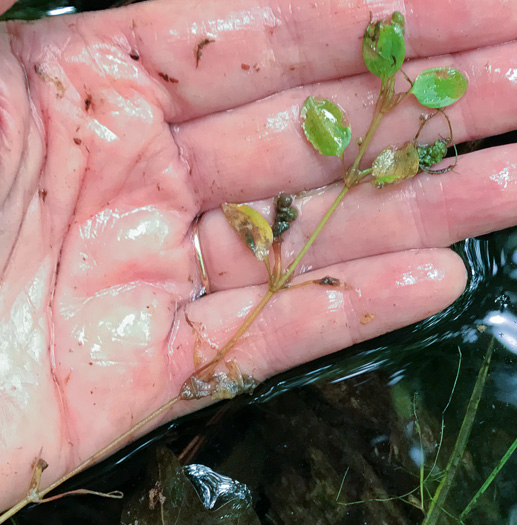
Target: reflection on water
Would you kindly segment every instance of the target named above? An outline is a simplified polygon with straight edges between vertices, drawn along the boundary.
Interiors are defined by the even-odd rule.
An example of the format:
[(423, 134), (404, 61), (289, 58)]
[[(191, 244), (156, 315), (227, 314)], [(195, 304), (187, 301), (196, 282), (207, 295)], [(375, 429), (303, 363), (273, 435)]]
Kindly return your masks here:
[[(144, 475), (145, 466), (152, 453), (151, 441), (165, 443), (178, 455), (196, 438), (198, 443), (189, 457), (189, 478), (196, 478), (196, 472), (220, 473), (231, 486), (233, 479), (245, 483), (252, 493), (255, 509), (262, 523), (367, 523), (422, 523), (423, 514), (413, 506), (418, 504), (418, 467), (423, 463), (430, 490), (437, 484), (455, 440), (483, 357), (493, 336), (497, 342), (489, 376), (464, 461), (451, 492), (450, 513), (460, 513), (517, 436), (517, 368), (514, 357), (517, 352), (517, 228), (461, 243), (455, 247), (466, 263), (470, 277), (468, 287), (462, 297), (448, 309), (420, 323), (290, 371), (260, 386), (252, 397), (242, 397), (231, 402), (222, 413), (219, 406), (194, 415), (158, 431), (73, 482), (77, 486), (91, 486), (97, 490), (123, 489), (130, 495)], [(517, 482), (514, 475), (517, 459), (512, 457), (465, 524), (517, 524)], [(53, 523), (67, 523), (72, 515), (75, 523), (119, 523), (120, 502), (99, 503), (97, 499), (70, 498), (45, 509), (39, 508), (25, 513), (18, 523), (45, 523), (51, 513)], [(371, 498), (382, 499), (406, 493), (411, 504), (398, 502), (371, 503)], [(369, 499), (369, 503), (347, 507), (341, 503)], [(443, 442), (440, 448), (442, 413), (446, 407)], [(241, 490), (247, 490), (242, 484), (234, 483)], [(439, 523), (453, 523), (450, 517)]]

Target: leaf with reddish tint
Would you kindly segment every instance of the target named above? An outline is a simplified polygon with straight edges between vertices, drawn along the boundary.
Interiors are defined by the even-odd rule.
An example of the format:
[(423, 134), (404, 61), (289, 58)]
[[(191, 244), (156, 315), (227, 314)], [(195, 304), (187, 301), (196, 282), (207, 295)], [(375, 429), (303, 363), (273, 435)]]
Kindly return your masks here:
[(449, 67), (438, 67), (425, 70), (417, 76), (410, 91), (423, 106), (431, 108), (442, 108), (451, 105), (460, 99), (466, 91), (468, 82), (464, 75), (457, 70)]
[(271, 245), (273, 241), (273, 232), (267, 220), (257, 211), (246, 205), (241, 204), (223, 203), (222, 208), (223, 212), (228, 222), (236, 231), (246, 245), (259, 260), (264, 261), (268, 256)]

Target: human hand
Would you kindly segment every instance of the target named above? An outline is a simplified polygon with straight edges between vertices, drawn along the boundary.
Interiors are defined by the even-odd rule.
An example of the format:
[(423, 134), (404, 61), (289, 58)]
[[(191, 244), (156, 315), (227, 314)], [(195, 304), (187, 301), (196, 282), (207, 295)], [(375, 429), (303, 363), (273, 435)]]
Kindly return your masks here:
[[(232, 334), (266, 289), (266, 272), (241, 243), (220, 212), (220, 203), (252, 201), (264, 212), (280, 190), (295, 193), (327, 185), (341, 176), (342, 164), (317, 154), (300, 132), (299, 110), (308, 94), (332, 98), (345, 108), (356, 138), (365, 133), (378, 84), (370, 75), (362, 75), (361, 40), (370, 7), (347, 8), (333, 1), (266, 4), (255, 0), (222, 3), (150, 2), (115, 11), (46, 20), (31, 24), (9, 23), (0, 34), (2, 77), (0, 85), (2, 145), (1, 155), (2, 273), (0, 300), (0, 441), (2, 445), (0, 509), (12, 504), (27, 492), (33, 459), (40, 454), (50, 464), (42, 479), (42, 488), (70, 470), (175, 395), (195, 369), (195, 358), (204, 363)], [(279, 293), (231, 354), (242, 372), (260, 380), (282, 370), (424, 318), (443, 309), (462, 293), (466, 276), (460, 258), (444, 248), (457, 240), (517, 224), (517, 148), (512, 145), (463, 156), (454, 172), (441, 176), (424, 175), (383, 191), (364, 185), (349, 194), (303, 261), (306, 279), (331, 275), (347, 283), (349, 290), (307, 286)], [(406, 2), (406, 39), (410, 58), (453, 53), (437, 59), (418, 59), (404, 68), (410, 73), (435, 65), (453, 65), (469, 76), (468, 94), (448, 112), (454, 126), (456, 143), (513, 129), (517, 120), (516, 6), (503, 2), (427, 2)], [(285, 263), (297, 253), (338, 191), (334, 186), (295, 199), (301, 215), (282, 243)], [(413, 138), (422, 108), (407, 100), (381, 127), (365, 159), (366, 164), (384, 146)], [(201, 212), (199, 235), (212, 293), (200, 299), (201, 279), (192, 244), (192, 223)], [(182, 402), (146, 429), (201, 406), (205, 401)], [(444, 129), (436, 118), (423, 131), (422, 141), (435, 138)], [(376, 20), (400, 8), (398, 2), (385, 2), (372, 13)], [(350, 161), (354, 152), (351, 145), (344, 160)]]

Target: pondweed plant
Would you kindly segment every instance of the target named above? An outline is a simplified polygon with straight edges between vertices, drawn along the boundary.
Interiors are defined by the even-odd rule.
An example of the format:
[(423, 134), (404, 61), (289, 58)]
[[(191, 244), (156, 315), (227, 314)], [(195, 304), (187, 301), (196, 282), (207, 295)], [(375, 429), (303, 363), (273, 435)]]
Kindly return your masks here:
[(470, 436), (477, 414), (484, 390), (495, 345), (494, 336), (489, 344), (476, 378), (454, 446), (444, 469), (440, 471), (438, 464), (444, 438), (445, 423), (444, 418), (445, 413), (450, 405), (457, 385), (461, 367), (462, 355), (459, 348), (459, 360), (457, 372), (448, 402), (442, 412), (441, 422), (440, 437), (436, 447), (436, 453), (432, 465), (427, 467), (424, 461), (423, 434), (419, 419), (416, 400), (416, 393), (413, 399), (413, 420), (420, 443), (420, 463), (418, 475), (419, 481), (418, 485), (412, 490), (403, 495), (386, 498), (378, 498), (348, 502), (339, 501), (348, 472), (346, 471), (335, 501), (340, 505), (347, 506), (362, 504), (370, 502), (385, 503), (396, 500), (402, 501), (419, 509), (423, 515), (422, 525), (438, 525), (448, 518), (447, 523), (457, 523), (465, 525), (465, 520), (499, 473), (517, 449), (517, 439), (515, 439), (500, 460), (460, 514), (456, 516), (447, 509), (447, 501), (453, 487), (455, 479), (462, 465)]
[[(358, 139), (359, 149), (354, 162), (343, 171), (343, 186), (339, 194), (322, 218), (306, 244), (285, 269), (281, 257), (282, 236), (291, 227), (297, 216), (292, 195), (280, 194), (275, 199), (275, 212), (274, 225), (270, 225), (265, 218), (251, 207), (243, 204), (224, 203), (223, 211), (228, 221), (257, 259), (264, 263), (268, 277), (268, 291), (231, 338), (216, 354), (212, 360), (194, 372), (181, 388), (179, 394), (73, 470), (44, 490), (40, 490), (39, 481), (46, 464), (42, 458), (35, 458), (33, 479), (26, 498), (0, 517), (1, 524), (30, 502), (45, 502), (44, 496), (62, 483), (118, 448), (141, 429), (166, 412), (177, 402), (209, 396), (217, 399), (232, 397), (241, 392), (250, 390), (255, 384), (254, 380), (241, 374), (235, 362), (231, 360), (226, 362), (227, 373), (216, 372), (217, 368), (225, 359), (274, 295), (290, 287), (295, 270), (330, 218), (350, 190), (362, 183), (371, 182), (379, 188), (405, 181), (424, 171), (433, 172), (432, 166), (442, 161), (449, 146), (454, 146), (451, 123), (442, 109), (459, 100), (467, 89), (467, 79), (458, 71), (448, 67), (426, 69), (413, 80), (400, 70), (405, 58), (405, 22), (402, 13), (394, 12), (390, 19), (369, 22), (363, 37), (362, 54), (367, 69), (380, 79), (380, 90), (369, 127), (364, 137)], [(300, 115), (303, 129), (308, 141), (323, 155), (341, 157), (352, 140), (352, 130), (341, 109), (335, 103), (311, 96), (305, 101)], [(409, 96), (414, 96), (424, 107), (437, 110), (422, 119), (419, 130), (414, 140), (399, 147), (389, 145), (379, 153), (369, 167), (362, 167), (361, 162), (384, 116), (394, 110)], [(432, 145), (418, 143), (419, 132), (431, 116), (442, 113), (448, 121), (449, 139), (439, 139)], [(329, 277), (296, 285), (339, 286), (339, 280)], [(395, 92), (395, 80), (399, 71), (409, 83), (409, 90), (402, 92)], [(112, 493), (108, 497), (120, 497), (120, 493)], [(451, 170), (450, 166), (435, 173)]]

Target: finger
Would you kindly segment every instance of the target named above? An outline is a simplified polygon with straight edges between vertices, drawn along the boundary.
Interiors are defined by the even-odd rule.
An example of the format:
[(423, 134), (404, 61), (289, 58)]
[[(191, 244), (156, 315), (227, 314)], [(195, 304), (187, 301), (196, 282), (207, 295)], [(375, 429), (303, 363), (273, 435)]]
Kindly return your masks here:
[[(462, 239), (511, 226), (517, 224), (517, 144), (478, 151), (461, 157), (454, 171), (445, 175), (420, 175), (406, 182), (379, 190), (368, 184), (361, 185), (347, 195), (302, 261), (302, 268), (315, 269), (342, 261), (405, 249), (446, 246)], [(200, 225), (201, 243), (212, 290), (224, 289), (265, 282), (267, 277), (263, 264), (258, 262), (229, 225), (219, 209), (204, 214)], [(296, 200), (299, 211), (299, 217), (288, 232), (282, 246), (284, 265), (288, 264), (301, 249), (340, 190), (337, 185), (325, 191), (316, 191)], [(257, 209), (270, 214), (270, 200), (257, 203)]]
[[(238, 202), (254, 200), (271, 196), (281, 191), (295, 192), (324, 185), (341, 177), (344, 168), (338, 158), (321, 156), (305, 138), (301, 126), (300, 111), (306, 97), (310, 95), (325, 97), (341, 104), (351, 125), (354, 139), (365, 135), (379, 89), (379, 80), (368, 74), (345, 79), (286, 91), (258, 103), (244, 106), (233, 111), (184, 124), (176, 128), (175, 137), (190, 167), (191, 177), (204, 210), (219, 206), (223, 201)], [(452, 123), (456, 143), (505, 132), (517, 127), (517, 41), (493, 48), (463, 53), (451, 56), (411, 62), (407, 66), (407, 73), (414, 78), (425, 68), (436, 66), (452, 66), (464, 71), (470, 81), (466, 95), (447, 111)], [(364, 160), (365, 167), (378, 152), (387, 145), (413, 139), (418, 129), (420, 115), (427, 111), (412, 96), (383, 120)], [(419, 139), (424, 143), (449, 134), (447, 124), (442, 117), (436, 117), (427, 125)], [(359, 148), (353, 141), (344, 153), (345, 166), (351, 164)], [(398, 89), (406, 91), (409, 85), (402, 79)]]
[[(428, 317), (452, 303), (464, 290), (466, 279), (465, 267), (459, 257), (449, 250), (435, 249), (388, 254), (340, 264), (309, 273), (295, 280), (293, 284), (329, 275), (340, 280), (341, 285), (336, 287), (309, 285), (281, 292), (269, 304), (229, 356), (237, 361), (242, 371), (260, 381), (278, 372)], [(212, 294), (187, 306), (189, 320), (202, 322), (207, 341), (220, 348), (241, 324), (245, 316), (264, 294), (264, 287), (253, 287)], [(186, 336), (191, 327), (183, 325), (177, 333), (182, 343), (190, 337), (191, 343), (184, 349), (178, 349), (177, 356), (182, 355), (188, 360), (195, 340), (195, 335)], [(202, 349), (204, 361), (209, 360), (214, 351), (205, 345)]]
[(0, 15), (4, 13), (6, 11), (13, 5), (16, 0), (0, 0)]
[[(195, 301), (179, 311), (171, 326), (166, 311), (161, 314), (164, 330), (171, 329), (160, 351), (129, 351), (122, 344), (104, 348), (95, 366), (87, 352), (71, 369), (69, 351), (59, 354), (60, 371), (70, 370), (60, 394), (51, 391), (33, 399), (32, 405), (52, 418), (51, 424), (36, 429), (41, 413), (28, 411), (23, 421), (9, 413), (4, 426), (11, 431), (0, 474), (9, 480), (9, 489), (0, 493), (0, 509), (13, 504), (27, 493), (33, 459), (40, 453), (49, 465), (42, 478), (42, 488), (47, 486), (177, 394), (181, 386), (194, 371), (197, 347), (198, 366), (212, 357), (216, 346), (222, 347), (243, 321), (244, 317), (265, 293), (265, 286), (216, 293)], [(281, 292), (269, 304), (228, 357), (236, 361), (243, 374), (247, 374), (259, 381), (277, 372), (427, 317), (447, 306), (461, 293), (465, 284), (465, 270), (459, 257), (447, 250), (425, 250), (386, 255), (337, 265), (305, 276), (310, 279), (330, 274), (344, 283), (337, 288), (312, 285)], [(209, 397), (201, 401), (187, 401), (175, 406), (168, 419), (196, 409), (210, 401)], [(110, 318), (108, 312), (92, 312), (94, 316)], [(165, 421), (165, 417), (152, 423), (147, 430)], [(23, 432), (24, 424), (35, 431)], [(48, 384), (55, 390), (54, 381), (48, 380)], [(95, 420), (95, 432), (90, 431)], [(197, 346), (200, 332), (203, 337)]]
[[(86, 72), (83, 77), (90, 82), (92, 73), (109, 79), (114, 69), (125, 75), (130, 68), (132, 82), (152, 79), (169, 98), (163, 101), (167, 121), (177, 122), (236, 106), (294, 86), (355, 74), (364, 70), (361, 55), (361, 39), (371, 11), (377, 19), (399, 9), (406, 15), (408, 57), (427, 56), (504, 42), (514, 38), (517, 28), (517, 4), (500, 0), (471, 1), (459, 0), (451, 7), (449, 0), (439, 0), (432, 3), (422, 0), (348, 3), (335, 0), (293, 2), (286, 0), (272, 2), (245, 0), (222, 2), (212, 0), (201, 2), (149, 2), (113, 11), (40, 22), (41, 30), (35, 31), (32, 25), (10, 25), (11, 29), (21, 40), (31, 40), (56, 55), (59, 81), (66, 85), (66, 69), (79, 62)], [(31, 55), (21, 56), (28, 72), (32, 69)]]

